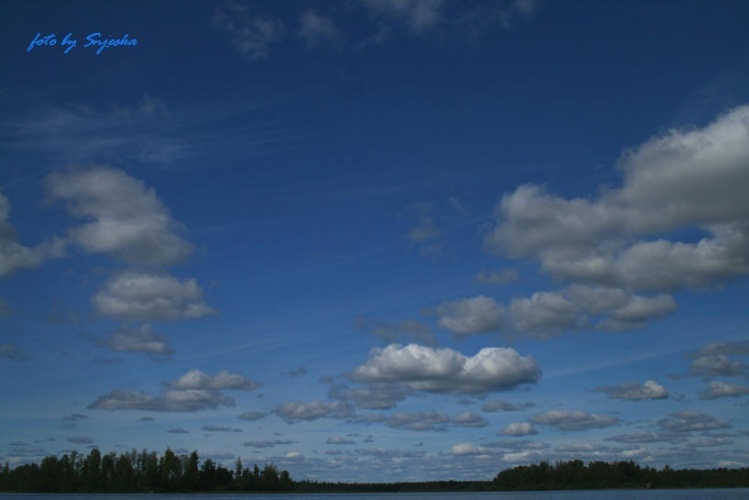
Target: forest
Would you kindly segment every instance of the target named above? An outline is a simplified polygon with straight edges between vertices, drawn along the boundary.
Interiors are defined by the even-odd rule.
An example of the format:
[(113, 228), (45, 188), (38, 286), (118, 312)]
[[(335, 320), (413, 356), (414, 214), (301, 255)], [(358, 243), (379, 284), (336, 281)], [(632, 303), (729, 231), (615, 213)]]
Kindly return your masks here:
[(267, 464), (261, 469), (256, 465), (247, 469), (238, 458), (232, 471), (210, 459), (201, 460), (197, 452), (179, 455), (167, 448), (163, 454), (147, 451), (103, 454), (95, 448), (86, 455), (74, 451), (61, 457), (47, 456), (41, 462), (21, 465), (11, 469), (7, 463), (0, 470), (0, 492), (86, 492), (109, 493), (234, 492), (280, 491), (307, 493), (443, 491), (491, 491), (536, 490), (681, 488), (749, 487), (749, 468), (733, 469), (722, 468), (703, 470), (642, 467), (633, 461), (601, 462), (585, 462), (577, 460), (519, 466), (501, 471), (491, 481), (437, 481), (382, 483), (363, 483), (321, 482), (309, 480), (294, 481), (287, 470), (279, 471), (275, 465)]

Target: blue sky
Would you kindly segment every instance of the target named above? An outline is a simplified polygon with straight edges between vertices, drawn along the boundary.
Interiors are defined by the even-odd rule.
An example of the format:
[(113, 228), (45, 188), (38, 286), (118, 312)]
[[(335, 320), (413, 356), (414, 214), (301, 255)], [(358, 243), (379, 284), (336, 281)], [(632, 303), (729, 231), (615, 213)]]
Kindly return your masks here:
[[(749, 8), (744, 2), (614, 2), (355, 0), (336, 2), (5, 2), (0, 61), (0, 461), (15, 465), (71, 451), (194, 450), (221, 462), (274, 463), (298, 479), (352, 480), (489, 479), (503, 468), (544, 460), (632, 460), (659, 467), (749, 466), (749, 316), (746, 311), (749, 280)], [(30, 45), (37, 35), (55, 34), (56, 45)], [(84, 46), (92, 40), (129, 40), (130, 45)], [(69, 32), (77, 44), (66, 53), (61, 41)]]

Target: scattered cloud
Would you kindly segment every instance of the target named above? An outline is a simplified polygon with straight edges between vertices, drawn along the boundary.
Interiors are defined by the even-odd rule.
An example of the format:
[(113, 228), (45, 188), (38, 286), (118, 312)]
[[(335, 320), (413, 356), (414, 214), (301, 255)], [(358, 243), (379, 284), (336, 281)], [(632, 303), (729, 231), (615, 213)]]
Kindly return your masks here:
[(186, 430), (182, 428), (173, 428), (166, 431), (167, 433), (178, 434), (189, 434), (189, 431)]
[(182, 229), (156, 195), (154, 190), (121, 170), (104, 166), (92, 168), (53, 173), (46, 178), (46, 188), (52, 200), (65, 202), (70, 213), (90, 222), (68, 229), (68, 241), (91, 253), (102, 253), (133, 265), (169, 265), (184, 261), (192, 253), (192, 246), (180, 236)]
[(368, 362), (352, 371), (351, 379), (361, 382), (395, 382), (417, 391), (444, 393), (484, 393), (510, 389), (520, 384), (537, 382), (541, 376), (541, 371), (534, 358), (520, 356), (513, 348), (483, 348), (474, 356), (468, 357), (457, 351), (447, 348), (435, 349), (415, 344), (404, 346), (393, 344), (383, 349), (374, 349)]
[(257, 61), (267, 57), (271, 45), (281, 42), (286, 37), (286, 30), (282, 22), (275, 18), (255, 16), (251, 15), (249, 6), (235, 1), (228, 1), (214, 8), (212, 21), (214, 26), (228, 35), (232, 44), (239, 54), (249, 62)]
[(243, 443), (243, 445), (247, 447), (260, 448), (271, 448), (280, 445), (284, 445), (293, 444), (296, 442), (291, 440), (285, 439), (276, 439), (274, 440), (254, 440)]
[(616, 386), (602, 386), (593, 390), (605, 393), (609, 399), (618, 399), (632, 401), (664, 399), (668, 398), (668, 392), (665, 387), (652, 380), (648, 380), (641, 384), (634, 382), (624, 384)]
[(725, 421), (719, 420), (709, 415), (697, 410), (685, 410), (672, 413), (668, 418), (662, 419), (657, 422), (660, 427), (665, 430), (671, 432), (680, 432), (703, 431), (732, 428), (732, 425)]
[(350, 404), (344, 401), (312, 401), (310, 402), (288, 402), (275, 409), (274, 412), (289, 423), (314, 420), (321, 418), (325, 418), (344, 419), (353, 416), (354, 411)]
[(749, 394), (749, 386), (738, 384), (731, 384), (718, 381), (710, 381), (707, 389), (700, 393), (700, 399), (714, 399), (724, 397), (739, 397)]
[(639, 444), (658, 443), (665, 442), (673, 444), (685, 442), (687, 438), (682, 435), (676, 434), (672, 432), (638, 432), (627, 434), (617, 435), (605, 438), (605, 441), (612, 441), (627, 444)]
[(208, 306), (202, 299), (203, 292), (194, 278), (182, 281), (165, 274), (154, 274), (136, 271), (125, 271), (112, 276), (104, 286), (91, 300), (98, 314), (126, 321), (163, 321), (183, 319), (195, 319), (214, 314), (215, 310)]
[(531, 423), (525, 422), (515, 422), (508, 425), (499, 433), (503, 435), (516, 437), (532, 435), (538, 433)]
[(236, 433), (243, 432), (243, 430), (238, 428), (233, 428), (225, 426), (205, 425), (201, 427), (201, 430), (208, 432), (223, 432)]
[(210, 376), (198, 370), (191, 370), (174, 382), (166, 384), (168, 388), (162, 394), (154, 396), (143, 392), (138, 392), (119, 390), (100, 396), (87, 407), (91, 409), (116, 410), (134, 410), (168, 412), (191, 412), (217, 408), (221, 406), (234, 406), (234, 400), (223, 394), (221, 390), (241, 390), (246, 391), (258, 388), (258, 384), (240, 375), (221, 370), (216, 376)]
[(86, 415), (78, 413), (73, 413), (75, 414), (65, 415), (62, 420), (69, 421), (77, 421), (88, 418)]
[(581, 431), (612, 426), (617, 424), (620, 421), (614, 417), (589, 413), (583, 411), (563, 410), (552, 410), (532, 416), (529, 421), (536, 424), (549, 425), (565, 431)]
[(356, 444), (356, 441), (346, 438), (342, 436), (337, 435), (333, 436), (327, 438), (326, 443), (336, 445), (351, 445)]
[(316, 48), (326, 46), (339, 46), (343, 41), (345, 37), (341, 31), (330, 18), (317, 13), (313, 10), (308, 10), (300, 16), (299, 21), (300, 26), (297, 35), (308, 48)]
[(473, 412), (466, 412), (456, 416), (452, 419), (452, 423), (457, 426), (462, 427), (466, 427), (479, 428), (487, 426), (488, 422), (485, 418), (480, 415)]
[(460, 457), (468, 456), (483, 455), (487, 455), (491, 454), (491, 450), (476, 444), (470, 443), (459, 443), (452, 446), (450, 450), (450, 453), (455, 456), (462, 456)]
[(443, 303), (436, 308), (436, 312), (440, 317), (438, 322), (440, 326), (449, 330), (454, 333), (465, 335), (469, 334), (486, 333), (499, 330), (503, 324), (504, 308), (492, 299), (481, 295), (473, 298), (457, 300)]
[(262, 385), (249, 379), (239, 374), (233, 373), (223, 370), (219, 372), (214, 376), (210, 376), (199, 370), (194, 369), (187, 372), (187, 373), (171, 384), (173, 388), (180, 390), (243, 390), (247, 391), (256, 389)]
[(526, 403), (522, 405), (518, 406), (508, 402), (499, 400), (496, 400), (485, 403), (482, 408), (482, 411), (486, 412), (507, 411), (519, 411), (527, 408), (533, 405), (532, 403)]
[(404, 400), (409, 391), (398, 383), (390, 382), (372, 382), (363, 387), (350, 388), (347, 384), (337, 383), (331, 386), (328, 395), (331, 399), (346, 401), (354, 404), (356, 407), (364, 409), (390, 409), (396, 406), (400, 402)]
[(723, 354), (717, 354), (715, 355), (705, 355), (697, 357), (691, 364), (691, 372), (696, 375), (713, 376), (736, 376), (742, 374), (746, 368), (744, 364), (737, 360), (732, 360), (727, 356)]
[(167, 338), (157, 333), (153, 332), (150, 325), (145, 324), (136, 329), (126, 326), (124, 326), (105, 337), (97, 339), (97, 343), (115, 352), (128, 352), (167, 356), (173, 354), (173, 349), (171, 347)]
[(381, 22), (389, 23), (394, 21), (405, 26), (412, 35), (420, 35), (437, 26), (443, 21), (443, 11), (447, 2), (443, 0), (363, 0), (363, 4), (368, 10), (371, 16)]
[(250, 412), (245, 412), (241, 414), (238, 418), (243, 420), (250, 421), (256, 421), (261, 419), (265, 417), (267, 413), (256, 411), (248, 411)]
[[(624, 289), (665, 291), (708, 286), (749, 274), (749, 227), (745, 222), (749, 214), (749, 203), (745, 194), (749, 174), (745, 166), (749, 158), (749, 105), (735, 108), (704, 128), (685, 131), (673, 130), (625, 153), (618, 164), (624, 178), (621, 188), (604, 190), (597, 199), (567, 199), (546, 193), (542, 187), (526, 185), (503, 197), (495, 213), (496, 227), (485, 237), (484, 248), (491, 253), (513, 257), (537, 257), (543, 270), (557, 279)], [(699, 228), (707, 235), (696, 243), (665, 239), (665, 234), (682, 228)]]
[(445, 431), (451, 422), (451, 418), (447, 414), (431, 411), (424, 412), (404, 412), (396, 413), (387, 418), (385, 422), (387, 426), (398, 429), (416, 431)]

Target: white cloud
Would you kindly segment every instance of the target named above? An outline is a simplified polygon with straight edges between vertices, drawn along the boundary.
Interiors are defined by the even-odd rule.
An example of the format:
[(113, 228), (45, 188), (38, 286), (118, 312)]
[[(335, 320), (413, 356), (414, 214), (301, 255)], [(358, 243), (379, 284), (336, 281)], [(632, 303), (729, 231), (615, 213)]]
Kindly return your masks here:
[(220, 371), (216, 376), (209, 376), (197, 370), (191, 370), (177, 380), (167, 384), (168, 388), (160, 395), (150, 395), (146, 393), (120, 390), (116, 390), (108, 394), (99, 396), (88, 408), (93, 409), (116, 410), (135, 410), (169, 412), (191, 412), (217, 408), (221, 406), (234, 406), (234, 400), (223, 394), (221, 390), (253, 390), (260, 385), (239, 375), (224, 371)]
[(351, 402), (359, 408), (368, 409), (389, 409), (394, 407), (400, 402), (404, 400), (408, 391), (399, 384), (390, 382), (373, 382), (364, 387), (351, 388), (344, 384), (338, 384), (331, 386), (328, 396), (333, 399), (341, 400)]
[(479, 445), (474, 444), (470, 443), (459, 443), (452, 446), (450, 451), (452, 455), (459, 456), (465, 456), (486, 455), (490, 453), (490, 450)]
[[(485, 248), (492, 253), (514, 257), (534, 257), (540, 260), (542, 268), (556, 278), (632, 290), (676, 290), (688, 287), (701, 287), (749, 274), (749, 232), (749, 199), (746, 195), (749, 183), (749, 105), (732, 110), (704, 128), (686, 131), (674, 130), (662, 137), (657, 137), (623, 155), (619, 165), (624, 177), (621, 188), (604, 190), (596, 199), (567, 199), (549, 194), (538, 186), (526, 185), (503, 197), (496, 211), (496, 226), (485, 239)], [(699, 229), (707, 235), (697, 242), (667, 239), (664, 235), (679, 229)]]
[(337, 436), (332, 436), (327, 438), (326, 442), (327, 444), (342, 445), (348, 445), (357, 444), (354, 440), (346, 438), (345, 437), (336, 435)]
[(727, 355), (721, 354), (703, 355), (696, 358), (691, 365), (691, 371), (693, 374), (709, 376), (734, 376), (739, 375), (744, 372), (745, 367), (743, 363), (737, 360), (731, 360)]
[(553, 426), (566, 431), (581, 431), (590, 429), (608, 427), (616, 424), (620, 421), (614, 417), (589, 413), (581, 411), (565, 410), (551, 410), (544, 413), (532, 416), (529, 420), (533, 423)]
[(504, 307), (489, 297), (481, 295), (473, 298), (457, 300), (443, 303), (436, 308), (436, 313), (440, 316), (439, 325), (457, 334), (468, 334), (485, 333), (499, 330), (502, 326), (502, 321), (504, 313)]
[(166, 337), (152, 331), (151, 326), (146, 324), (137, 329), (133, 329), (127, 326), (123, 327), (104, 338), (98, 339), (98, 343), (115, 352), (129, 352), (160, 355), (171, 355), (173, 351)]
[(325, 16), (319, 14), (313, 10), (309, 10), (300, 16), (299, 21), (300, 27), (297, 35), (302, 39), (306, 46), (313, 48), (328, 45), (336, 46), (342, 42), (344, 37), (342, 33), (331, 19)]
[(541, 377), (541, 372), (534, 358), (520, 356), (513, 348), (483, 348), (474, 356), (468, 357), (459, 352), (447, 348), (435, 349), (414, 344), (403, 346), (394, 344), (382, 349), (376, 349), (372, 351), (371, 359), (365, 364), (356, 368), (352, 374), (352, 379), (363, 382), (396, 382), (418, 391), (450, 393), (484, 393), (493, 391), (506, 390), (523, 383), (535, 383)]
[(314, 420), (321, 418), (327, 418), (344, 419), (353, 416), (354, 412), (352, 407), (347, 402), (341, 401), (312, 401), (310, 402), (292, 402), (286, 403), (277, 408), (274, 412), (289, 423)]
[(87, 407), (91, 409), (114, 410), (134, 410), (168, 412), (191, 412), (209, 409), (214, 409), (220, 406), (234, 406), (234, 400), (215, 390), (168, 390), (163, 395), (155, 396), (140, 392), (117, 390), (110, 393), (100, 396)]
[(182, 281), (166, 274), (152, 274), (134, 271), (124, 271), (110, 278), (102, 289), (91, 300), (98, 314), (123, 320), (136, 321), (162, 321), (184, 319), (195, 319), (214, 314), (215, 310), (211, 308), (202, 301), (203, 292), (194, 278)]
[(229, 432), (234, 433), (243, 432), (243, 430), (238, 428), (233, 428), (225, 426), (203, 425), (200, 429), (207, 432)]
[(700, 393), (700, 399), (712, 399), (724, 397), (740, 397), (749, 394), (749, 386), (737, 384), (730, 384), (718, 381), (712, 381), (708, 384), (708, 388), (704, 391)]
[(662, 419), (657, 422), (659, 426), (667, 431), (674, 432), (684, 432), (713, 430), (730, 428), (733, 426), (725, 421), (719, 420), (709, 415), (697, 410), (685, 410), (671, 413), (669, 418)]
[(214, 9), (213, 20), (214, 26), (228, 34), (234, 47), (247, 61), (252, 62), (267, 57), (270, 46), (281, 41), (285, 38), (286, 32), (282, 22), (276, 19), (250, 15), (248, 6), (237, 2), (229, 1)]
[(402, 412), (394, 414), (387, 418), (386, 423), (387, 426), (399, 429), (417, 431), (444, 431), (451, 420), (449, 416), (443, 413), (429, 411), (425, 412)]
[(256, 411), (248, 411), (250, 412), (245, 412), (241, 414), (238, 418), (243, 420), (252, 421), (256, 421), (261, 419), (265, 417), (267, 413)]
[(607, 386), (596, 388), (595, 390), (606, 394), (611, 399), (618, 399), (632, 401), (664, 399), (668, 398), (668, 392), (665, 387), (652, 380), (648, 380), (641, 384), (635, 382), (627, 383), (617, 386)]
[(488, 425), (488, 421), (480, 415), (473, 412), (466, 412), (461, 414), (457, 415), (453, 418), (452, 423), (457, 426), (464, 427), (480, 428)]
[(102, 253), (135, 265), (167, 265), (181, 262), (189, 256), (192, 250), (191, 245), (179, 236), (181, 228), (158, 198), (154, 190), (145, 186), (143, 182), (131, 177), (121, 170), (109, 167), (97, 167), (92, 169), (52, 173), (46, 180), (46, 187), (52, 199), (66, 202), (68, 209), (73, 215), (91, 221), (69, 230), (69, 239), (87, 252)]
[(176, 381), (171, 384), (175, 389), (184, 390), (199, 389), (232, 390), (253, 390), (261, 386), (258, 383), (248, 379), (241, 375), (223, 370), (212, 376), (208, 375), (198, 369), (193, 369), (186, 373)]
[(527, 422), (515, 422), (507, 425), (499, 434), (516, 437), (531, 435), (538, 433), (533, 426), (533, 425)]
[(497, 401), (488, 402), (482, 407), (482, 411), (486, 412), (507, 411), (518, 411), (522, 409), (522, 407), (519, 407), (511, 403), (504, 401), (497, 400)]

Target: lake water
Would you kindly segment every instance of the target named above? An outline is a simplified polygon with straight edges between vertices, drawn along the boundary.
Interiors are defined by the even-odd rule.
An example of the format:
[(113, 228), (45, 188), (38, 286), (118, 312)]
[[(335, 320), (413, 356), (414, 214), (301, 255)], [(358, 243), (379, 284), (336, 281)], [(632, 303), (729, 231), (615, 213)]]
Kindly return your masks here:
[(504, 500), (592, 500), (597, 499), (610, 500), (749, 500), (749, 489), (738, 489), (652, 490), (604, 490), (582, 491), (524, 492), (452, 493), (413, 493), (329, 494), (159, 494), (0, 494), (0, 500), (18, 499), (23, 500), (176, 500), (304, 500), (320, 500), (330, 498), (336, 500), (448, 500), (479, 500), (493, 498)]

